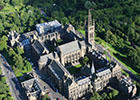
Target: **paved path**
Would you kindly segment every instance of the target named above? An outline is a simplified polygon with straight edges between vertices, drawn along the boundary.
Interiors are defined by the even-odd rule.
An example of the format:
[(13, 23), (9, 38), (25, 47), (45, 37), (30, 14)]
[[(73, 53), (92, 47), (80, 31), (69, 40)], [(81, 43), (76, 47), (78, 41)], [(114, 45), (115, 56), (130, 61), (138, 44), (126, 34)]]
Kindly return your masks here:
[[(119, 62), (116, 58), (112, 56), (108, 50), (99, 44), (96, 44), (95, 42), (95, 47), (98, 49), (96, 50), (102, 52), (106, 51), (107, 53), (108, 58), (109, 57), (120, 66), (121, 66), (122, 69), (129, 74), (130, 78), (140, 83), (140, 78), (134, 74), (127, 68)], [(78, 32), (77, 34), (80, 34), (83, 38), (84, 40), (85, 38), (85, 37), (82, 33)]]
[(114, 57), (112, 56), (108, 50), (105, 50), (107, 49), (102, 46), (98, 44), (95, 44), (95, 48), (96, 47), (98, 51), (103, 51), (104, 49), (107, 53), (108, 58), (109, 57), (116, 63), (120, 66), (121, 66), (122, 69), (129, 74), (130, 78), (140, 83), (140, 78), (134, 74), (128, 69), (123, 65)]
[(0, 65), (2, 69), (3, 73), (7, 79), (7, 82), (10, 88), (10, 91), (12, 95), (14, 98), (14, 100), (27, 100), (27, 98), (25, 96), (23, 91), (22, 90), (18, 80), (15, 75), (11, 67), (3, 56), (0, 54), (0, 57), (1, 65)]

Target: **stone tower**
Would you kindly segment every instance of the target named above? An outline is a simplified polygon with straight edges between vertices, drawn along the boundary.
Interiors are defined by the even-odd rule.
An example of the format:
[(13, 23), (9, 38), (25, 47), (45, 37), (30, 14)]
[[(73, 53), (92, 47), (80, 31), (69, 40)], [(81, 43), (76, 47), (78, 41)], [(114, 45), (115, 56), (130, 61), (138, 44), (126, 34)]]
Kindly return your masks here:
[(91, 46), (93, 50), (95, 48), (94, 41), (94, 36), (95, 26), (95, 22), (96, 21), (92, 20), (91, 15), (90, 9), (89, 8), (88, 15), (88, 21), (86, 21), (85, 31), (86, 33), (86, 40)]

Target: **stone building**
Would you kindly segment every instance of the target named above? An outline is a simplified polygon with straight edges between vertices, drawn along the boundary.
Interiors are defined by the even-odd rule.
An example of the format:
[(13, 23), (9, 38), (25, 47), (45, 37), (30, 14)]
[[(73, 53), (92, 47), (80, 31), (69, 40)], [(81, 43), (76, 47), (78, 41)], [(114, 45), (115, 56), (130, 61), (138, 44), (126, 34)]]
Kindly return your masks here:
[(93, 20), (92, 22), (91, 13), (89, 9), (89, 11), (88, 14), (89, 12), (88, 17), (88, 22), (87, 22), (85, 27), (86, 37), (86, 41), (91, 45), (92, 49), (95, 49), (94, 39), (95, 29), (95, 21)]
[(83, 58), (86, 52), (86, 45), (84, 41), (78, 41), (76, 40), (71, 42), (58, 46), (58, 51), (60, 55), (61, 61), (61, 62), (63, 65), (68, 64), (77, 65), (75, 64), (79, 63), (79, 60), (82, 56)]
[(129, 77), (121, 76), (120, 81), (119, 79), (119, 84), (120, 90), (124, 92), (128, 97), (132, 97), (135, 96), (135, 95), (137, 91), (136, 85), (132, 83), (131, 79), (127, 78)]
[[(94, 50), (96, 50), (94, 38), (95, 24), (94, 20), (92, 21), (90, 10), (89, 11), (88, 16), (88, 20), (85, 27), (86, 35), (85, 39), (79, 32), (78, 33), (72, 25), (67, 25), (63, 27), (62, 26), (57, 20), (50, 22), (36, 25), (36, 31), (31, 32), (29, 35), (25, 35), (27, 39), (30, 39), (31, 48), (33, 57), (35, 58), (38, 64), (40, 72), (44, 74), (49, 74), (54, 81), (58, 88), (60, 93), (61, 93), (70, 100), (75, 100), (81, 97), (90, 92), (103, 90), (103, 88), (107, 86), (113, 79), (120, 79), (121, 75), (121, 67), (112, 61), (111, 62), (106, 59), (102, 54), (97, 51)], [(80, 63), (78, 61), (86, 55), (89, 59), (89, 64), (83, 66), (81, 70), (80, 76), (76, 77), (76, 78), (68, 72), (67, 68), (66, 70), (67, 65), (69, 66), (73, 66)], [(17, 35), (15, 40), (11, 39), (11, 43), (19, 42), (18, 37)], [(64, 40), (63, 41), (63, 43), (59, 44), (56, 41), (60, 39)]]
[(79, 98), (87, 93), (91, 92), (92, 90), (91, 77), (81, 76), (75, 79), (67, 70), (62, 64), (58, 62), (53, 60), (48, 66), (47, 69), (47, 71), (51, 77), (55, 82), (59, 90), (59, 92), (64, 94), (66, 98), (67, 97), (70, 100), (75, 100)]
[(38, 100), (38, 99), (41, 95), (45, 95), (47, 92), (46, 87), (47, 86), (43, 83), (44, 82), (39, 79), (34, 78), (27, 80), (23, 82), (21, 82), (22, 88), (24, 89), (27, 96), (29, 100)]
[(61, 29), (62, 25), (56, 20), (54, 21), (53, 21), (46, 23), (38, 24), (36, 25), (36, 29), (39, 33), (40, 35), (44, 33), (49, 33), (47, 32), (54, 33), (52, 32), (57, 31)]

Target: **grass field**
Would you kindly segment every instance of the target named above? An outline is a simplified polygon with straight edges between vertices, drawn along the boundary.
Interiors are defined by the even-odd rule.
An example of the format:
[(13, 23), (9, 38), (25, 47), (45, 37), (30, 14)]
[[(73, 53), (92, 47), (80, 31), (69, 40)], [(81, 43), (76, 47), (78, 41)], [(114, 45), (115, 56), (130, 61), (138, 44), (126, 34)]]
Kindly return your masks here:
[[(139, 73), (136, 72), (135, 70), (134, 70), (129, 66), (128, 62), (125, 60), (124, 59), (121, 59), (121, 58), (126, 58), (127, 56), (119, 52), (119, 51), (118, 51), (114, 47), (112, 47), (113, 46), (106, 42), (100, 38), (99, 37), (95, 37), (95, 40), (97, 44), (101, 44), (103, 47), (105, 47), (110, 53), (113, 57), (115, 57), (121, 64), (124, 65), (126, 68), (129, 69), (133, 74), (137, 75), (138, 77), (140, 77)], [(80, 29), (78, 31), (81, 32), (82, 34), (85, 35), (85, 31)], [(118, 57), (115, 55), (114, 54), (118, 54), (120, 57)], [(110, 58), (109, 57), (107, 57), (108, 60), (110, 60)], [(120, 57), (122, 57), (120, 58)]]
[(71, 74), (74, 74), (79, 73), (80, 69), (82, 66), (81, 64), (77, 64), (79, 65), (73, 66), (67, 69)]
[(115, 47), (114, 49), (109, 43), (107, 43), (103, 40), (98, 37), (95, 38), (97, 39), (95, 39), (97, 44), (101, 44), (102, 46), (106, 47), (109, 52), (110, 50), (110, 54), (115, 58), (123, 65), (128, 69), (134, 74), (138, 76), (139, 77), (138, 75), (140, 75), (128, 65), (126, 61), (120, 58), (119, 58), (115, 55), (113, 54), (117, 54), (121, 57), (126, 58), (127, 56), (121, 53), (116, 50), (115, 51)]
[(85, 31), (80, 29), (76, 30), (80, 32), (83, 34), (84, 35), (85, 35)]

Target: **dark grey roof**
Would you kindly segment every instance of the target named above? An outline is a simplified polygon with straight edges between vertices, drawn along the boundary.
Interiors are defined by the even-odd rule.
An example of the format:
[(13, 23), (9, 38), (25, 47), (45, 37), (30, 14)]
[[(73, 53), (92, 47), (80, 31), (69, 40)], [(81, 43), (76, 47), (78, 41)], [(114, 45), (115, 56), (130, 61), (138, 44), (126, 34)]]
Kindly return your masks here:
[(35, 40), (35, 41), (32, 45), (33, 47), (39, 55), (43, 55), (42, 54), (44, 50), (44, 48), (42, 44), (37, 40)]
[(74, 41), (61, 45), (58, 47), (60, 50), (63, 56), (64, 55), (69, 53), (80, 49), (79, 45), (77, 40), (75, 41)]
[(58, 54), (55, 52), (53, 53), (51, 53), (40, 56), (39, 62), (41, 63), (48, 64), (50, 63), (50, 59), (51, 60), (58, 58)]
[(90, 77), (82, 76), (77, 79), (76, 80), (77, 83), (81, 85), (82, 84), (86, 84), (84, 83), (90, 82)]
[(87, 76), (91, 73), (91, 71), (89, 67), (87, 66), (89, 65), (84, 65), (86, 66), (82, 67), (82, 73)]
[(71, 78), (68, 78), (65, 83), (65, 85), (70, 86), (72, 83), (73, 82)]
[(48, 67), (50, 69), (57, 79), (62, 80), (63, 80), (64, 74), (65, 73), (62, 68), (64, 66), (59, 63), (53, 60)]
[(33, 39), (35, 37), (33, 36), (37, 34), (37, 31), (33, 30), (35, 31), (28, 32), (23, 34), (26, 38)]
[(96, 71), (98, 73), (96, 75), (100, 77), (101, 76), (108, 74), (106, 73), (111, 73), (111, 72), (110, 68), (106, 67), (105, 67), (103, 68), (102, 68)]

